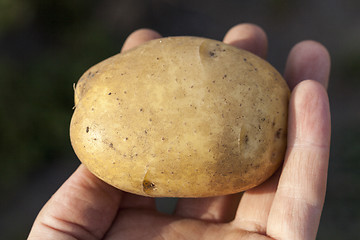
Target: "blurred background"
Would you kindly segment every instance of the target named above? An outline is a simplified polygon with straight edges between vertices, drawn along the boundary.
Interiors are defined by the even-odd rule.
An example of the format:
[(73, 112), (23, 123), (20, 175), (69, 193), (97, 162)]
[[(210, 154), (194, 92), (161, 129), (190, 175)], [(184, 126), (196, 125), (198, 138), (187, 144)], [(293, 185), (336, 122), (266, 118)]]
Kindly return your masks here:
[[(79, 164), (70, 144), (68, 131), (73, 105), (73, 85), (88, 68), (98, 62), (119, 52), (126, 37), (134, 30), (145, 27), (155, 29), (165, 36), (176, 35), (190, 35), (207, 37), (220, 40), (229, 28), (239, 23), (250, 22), (260, 25), (268, 33), (269, 43), (268, 59), (279, 71), (283, 71), (287, 55), (292, 46), (301, 40), (313, 39), (322, 43), (329, 49), (332, 59), (332, 69), (329, 90), (332, 114), (332, 143), (327, 196), (317, 239), (360, 239), (360, 126), (360, 13), (360, 0), (292, 0), (255, 0), (251, 1), (231, 0), (222, 1), (198, 0), (105, 0), (101, 1), (87, 0), (0, 0), (0, 239), (25, 239), (39, 210), (56, 190), (71, 174)], [(174, 201), (160, 200), (158, 204), (162, 211), (168, 211)]]

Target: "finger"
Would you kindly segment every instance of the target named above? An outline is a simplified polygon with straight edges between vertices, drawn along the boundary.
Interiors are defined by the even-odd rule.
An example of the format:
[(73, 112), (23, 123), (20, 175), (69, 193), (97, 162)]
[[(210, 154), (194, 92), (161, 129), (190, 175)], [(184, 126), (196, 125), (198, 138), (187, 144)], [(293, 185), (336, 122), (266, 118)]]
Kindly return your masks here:
[(253, 53), (263, 58), (266, 58), (267, 50), (268, 45), (267, 36), (263, 29), (256, 25), (247, 23), (239, 24), (231, 28), (226, 34), (223, 41), (228, 44), (232, 45), (238, 48), (244, 49)]
[(103, 182), (88, 171), (85, 166), (81, 165), (74, 173), (59, 189), (46, 204), (40, 212), (35, 221), (28, 239), (34, 239), (38, 240), (45, 239), (101, 239), (111, 225), (116, 215), (122, 196), (122, 192)]
[[(175, 215), (185, 217), (195, 218), (215, 222), (226, 222), (230, 221), (234, 218), (238, 203), (241, 197), (241, 194), (234, 194), (232, 195), (209, 198), (189, 199), (179, 199), (175, 212)], [(267, 38), (265, 32), (259, 27), (253, 24), (239, 24), (230, 29), (224, 37), (224, 42), (232, 45), (252, 52), (262, 57), (266, 57), (267, 45)]]
[(233, 220), (238, 203), (241, 197), (241, 194), (235, 194), (231, 195), (221, 196), (216, 197), (202, 198), (189, 198), (179, 199), (174, 214), (181, 217), (198, 219), (205, 220), (211, 222), (229, 222)]
[(282, 173), (279, 181), (277, 190), (269, 216), (268, 223), (267, 234), (276, 239), (315, 239), (325, 196), (330, 142), (330, 113), (328, 99), (326, 91), (322, 85), (316, 81), (308, 80), (300, 83), (295, 87), (290, 101), (289, 114), (289, 124), (288, 147)]
[(256, 187), (245, 192), (241, 200), (234, 220), (232, 223), (235, 227), (251, 232), (256, 232), (262, 234), (266, 234), (266, 229), (267, 225), (268, 217), (272, 204), (280, 174), (281, 170), (278, 170), (272, 177), (262, 184)]
[(284, 76), (288, 83), (291, 90), (300, 82), (307, 79), (311, 79), (315, 80), (319, 82), (327, 89), (330, 71), (330, 56), (328, 51), (324, 46), (317, 42), (308, 40), (309, 41), (304, 41), (297, 44), (293, 47), (289, 54), (285, 70)]
[(123, 198), (120, 205), (120, 209), (133, 208), (143, 209), (147, 209), (156, 210), (156, 208), (155, 199), (150, 197), (141, 196), (129, 193), (126, 193), (124, 192)]
[(202, 239), (211, 240), (228, 239), (265, 240), (271, 240), (270, 238), (257, 233), (243, 231), (235, 228), (227, 224), (214, 224), (192, 219), (184, 219), (159, 213), (155, 214), (152, 212), (140, 210), (133, 210), (129, 211), (124, 211), (119, 213), (119, 218), (113, 223), (112, 227), (106, 236), (106, 239), (177, 239)]
[(161, 38), (161, 35), (157, 32), (153, 30), (149, 29), (139, 29), (130, 34), (125, 41), (122, 48), (121, 52), (123, 52), (142, 44), (146, 42), (154, 39)]

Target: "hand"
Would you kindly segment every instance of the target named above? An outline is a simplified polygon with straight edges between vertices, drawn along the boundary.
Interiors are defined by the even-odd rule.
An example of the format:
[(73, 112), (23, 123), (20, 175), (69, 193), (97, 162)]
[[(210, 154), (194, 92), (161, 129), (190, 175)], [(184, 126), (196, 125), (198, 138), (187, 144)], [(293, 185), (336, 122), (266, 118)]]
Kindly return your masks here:
[[(329, 75), (330, 61), (328, 52), (321, 44), (311, 41), (305, 41), (296, 45), (289, 54), (284, 75), (292, 91), (289, 107), (288, 146), (283, 168), (261, 185), (244, 193), (218, 197), (194, 199), (179, 199), (174, 215), (165, 215), (156, 210), (154, 199), (135, 195), (117, 190), (93, 176), (82, 164), (75, 172), (51, 198), (41, 211), (35, 221), (28, 239), (55, 239), (59, 240), (76, 239), (189, 239), (315, 239), (325, 197), (330, 139), (330, 120), (329, 105), (326, 90)], [(267, 37), (261, 28), (251, 24), (241, 24), (230, 29), (224, 38), (224, 42), (250, 51), (265, 58), (267, 50)], [(143, 29), (135, 32), (129, 36), (123, 47), (123, 51), (160, 36), (157, 32)]]

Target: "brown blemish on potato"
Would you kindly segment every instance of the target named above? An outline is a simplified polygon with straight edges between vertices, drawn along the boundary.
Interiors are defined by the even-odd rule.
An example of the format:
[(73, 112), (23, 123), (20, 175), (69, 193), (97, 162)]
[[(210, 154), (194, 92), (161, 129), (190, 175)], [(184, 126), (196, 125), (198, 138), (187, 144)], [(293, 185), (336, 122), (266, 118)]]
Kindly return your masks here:
[(281, 136), (282, 128), (279, 128), (276, 132), (275, 134), (276, 138), (280, 139)]
[(156, 185), (153, 181), (149, 180), (150, 171), (147, 169), (144, 176), (142, 183), (142, 187), (143, 187), (142, 189), (145, 194), (151, 196), (156, 189), (157, 191)]
[(247, 144), (249, 140), (249, 139), (248, 135), (245, 135), (244, 140), (245, 144)]
[(144, 180), (143, 183), (143, 191), (148, 194), (150, 195), (149, 193), (154, 190), (155, 190), (156, 186), (155, 187), (155, 183), (152, 182), (147, 180)]

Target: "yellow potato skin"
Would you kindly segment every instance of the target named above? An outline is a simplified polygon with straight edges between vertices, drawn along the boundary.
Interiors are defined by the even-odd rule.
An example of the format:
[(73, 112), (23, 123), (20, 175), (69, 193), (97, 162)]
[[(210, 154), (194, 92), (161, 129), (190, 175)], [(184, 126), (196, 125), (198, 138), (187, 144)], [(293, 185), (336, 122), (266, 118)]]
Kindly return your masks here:
[(286, 147), (287, 113), (289, 94), (288, 86), (282, 77), (269, 63), (250, 53), (214, 40), (195, 37), (169, 37), (150, 41), (136, 48), (109, 58), (91, 68), (80, 78), (75, 90), (75, 110), (71, 121), (70, 134), (72, 145), (77, 155), (90, 171), (106, 182), (122, 190), (140, 195), (158, 197), (208, 197), (235, 193), (257, 186), (271, 176), (282, 163)]

